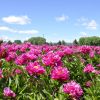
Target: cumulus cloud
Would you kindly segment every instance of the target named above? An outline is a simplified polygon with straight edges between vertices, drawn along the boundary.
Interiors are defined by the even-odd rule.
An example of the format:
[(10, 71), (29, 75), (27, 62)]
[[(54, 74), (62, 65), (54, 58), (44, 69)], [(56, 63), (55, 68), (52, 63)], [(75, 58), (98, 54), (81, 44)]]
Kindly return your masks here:
[(55, 18), (57, 22), (58, 21), (65, 21), (69, 19), (69, 16), (61, 15), (63, 16), (59, 16)]
[(84, 22), (88, 21), (88, 18), (83, 17), (79, 17), (81, 18), (77, 19), (78, 22)]
[(80, 35), (83, 36), (87, 36), (87, 33), (85, 32), (80, 32)]
[(77, 24), (76, 25), (80, 26), (78, 25), (83, 26), (87, 29), (96, 30), (97, 28), (97, 23), (94, 19), (90, 20), (87, 18), (82, 17), (77, 20)]
[(0, 26), (0, 31), (7, 31), (11, 32), (15, 32), (17, 31), (13, 29), (6, 26)]
[(19, 30), (18, 33), (27, 34), (34, 34), (39, 32), (36, 30)]
[(0, 26), (0, 31), (5, 31), (14, 33), (27, 34), (36, 34), (40, 32), (37, 30), (32, 29), (30, 30), (18, 30), (5, 26)]
[(89, 29), (96, 30), (97, 28), (97, 24), (95, 20), (91, 20), (87, 25), (88, 30)]
[(3, 36), (0, 36), (0, 40), (1, 40), (10, 41), (8, 40), (14, 41), (14, 38), (9, 37), (5, 35), (1, 35)]
[(18, 24), (22, 25), (30, 23), (30, 18), (27, 17), (29, 16), (9, 16), (7, 17), (3, 17), (2, 20), (7, 23), (12, 24)]

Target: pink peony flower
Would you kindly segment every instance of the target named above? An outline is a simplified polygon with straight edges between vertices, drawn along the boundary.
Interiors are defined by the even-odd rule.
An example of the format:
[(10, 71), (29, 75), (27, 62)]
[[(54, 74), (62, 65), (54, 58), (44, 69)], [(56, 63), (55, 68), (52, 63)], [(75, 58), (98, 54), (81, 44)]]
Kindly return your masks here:
[(83, 71), (86, 73), (94, 72), (95, 70), (93, 66), (91, 65), (93, 64), (87, 64), (84, 69)]
[(83, 92), (83, 91), (80, 85), (74, 81), (72, 81), (63, 85), (63, 91), (68, 94), (73, 98), (78, 99), (82, 96)]
[(80, 57), (80, 60), (83, 64), (87, 61), (85, 59), (81, 58)]
[(19, 56), (15, 59), (15, 63), (18, 65), (22, 65), (26, 64), (27, 60), (27, 58), (25, 54), (23, 54)]
[(45, 66), (50, 66), (54, 67), (54, 66), (58, 65), (59, 62), (61, 62), (61, 57), (59, 55), (52, 52), (48, 52), (47, 54), (43, 56), (42, 60), (43, 64), (47, 65)]
[(66, 47), (63, 52), (64, 52), (65, 55), (72, 55), (73, 54), (73, 50), (71, 48), (67, 47)]
[(16, 95), (9, 87), (5, 87), (3, 91), (4, 96), (9, 97), (15, 97)]
[(26, 67), (27, 68), (25, 68), (30, 75), (37, 74), (41, 74), (45, 73), (45, 71), (44, 67), (40, 66), (38, 63), (34, 63), (30, 62)]
[(64, 56), (64, 52), (60, 50), (56, 51), (55, 53), (61, 57), (62, 57)]
[(19, 69), (16, 69), (15, 72), (17, 74), (21, 74), (23, 72)]
[(89, 58), (94, 58), (95, 54), (94, 55), (94, 51), (91, 51), (89, 55), (91, 57)]
[(100, 64), (96, 65), (96, 66), (100, 68)]
[(27, 55), (26, 56), (28, 60), (36, 60), (37, 58), (38, 57), (34, 54), (30, 52), (29, 52), (25, 54)]
[(80, 52), (86, 54), (86, 53), (90, 53), (91, 49), (91, 47), (89, 46), (80, 46), (79, 49)]
[(69, 72), (67, 68), (59, 67), (54, 68), (51, 72), (51, 78), (57, 80), (61, 80), (62, 81), (70, 79), (69, 78)]
[(8, 60), (8, 62), (14, 60), (15, 59), (17, 55), (16, 52), (9, 52), (7, 57), (5, 58), (7, 62)]
[(91, 81), (87, 81), (85, 85), (88, 87), (89, 87), (93, 84), (92, 83)]
[(94, 70), (93, 72), (97, 75), (99, 75), (100, 74), (100, 70)]

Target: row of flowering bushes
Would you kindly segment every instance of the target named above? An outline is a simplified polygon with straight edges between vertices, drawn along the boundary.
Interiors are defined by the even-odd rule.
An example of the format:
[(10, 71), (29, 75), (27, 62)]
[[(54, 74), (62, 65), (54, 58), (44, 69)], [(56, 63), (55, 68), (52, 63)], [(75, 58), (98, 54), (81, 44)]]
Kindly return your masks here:
[(45, 45), (39, 46), (33, 45), (29, 43), (20, 44), (10, 44), (2, 43), (0, 46), (0, 100), (100, 100), (100, 51), (100, 47), (94, 46), (62, 46), (64, 45), (52, 46)]

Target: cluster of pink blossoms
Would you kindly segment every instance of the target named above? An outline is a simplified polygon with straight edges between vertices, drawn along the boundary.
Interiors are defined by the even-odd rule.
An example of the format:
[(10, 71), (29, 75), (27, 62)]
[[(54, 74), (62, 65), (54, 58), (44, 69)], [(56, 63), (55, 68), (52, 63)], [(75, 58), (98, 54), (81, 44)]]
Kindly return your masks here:
[(5, 59), (9, 62), (10, 61), (15, 60), (15, 59), (17, 56), (16, 52), (12, 52), (12, 51), (8, 53)]
[(91, 57), (89, 58), (94, 58), (95, 54), (94, 50), (93, 52), (92, 50), (89, 55)]
[(72, 55), (73, 54), (73, 50), (71, 48), (67, 47), (63, 49), (65, 50), (63, 51), (65, 55)]
[(17, 74), (21, 74), (23, 72), (19, 69), (16, 69), (15, 72)]
[(94, 51), (98, 54), (100, 55), (100, 46), (95, 46)]
[(88, 80), (90, 81), (87, 81), (85, 85), (88, 87), (91, 87), (92, 85), (92, 81)]
[(15, 63), (18, 65), (22, 65), (26, 64), (27, 60), (27, 58), (25, 54), (21, 54), (23, 55), (19, 55), (15, 60)]
[(47, 54), (43, 56), (42, 61), (44, 65), (49, 66), (58, 66), (59, 63), (61, 63), (61, 57), (57, 54), (52, 52), (48, 52)]
[(95, 70), (93, 66), (91, 65), (93, 64), (87, 64), (84, 69), (83, 71), (86, 73), (94, 72)]
[(51, 72), (51, 78), (57, 80), (64, 81), (69, 79), (69, 72), (67, 68), (59, 67), (55, 67)]
[(79, 49), (80, 52), (86, 54), (86, 53), (90, 53), (91, 49), (91, 47), (89, 46), (80, 46)]
[(94, 74), (99, 75), (100, 74), (100, 70), (96, 70), (93, 66), (92, 64), (87, 64), (84, 69), (83, 71), (86, 73), (96, 73)]
[[(17, 45), (19, 44), (14, 44), (8, 45), (10, 44), (5, 44), (1, 45), (0, 52), (0, 57), (6, 59), (9, 63), (9, 61), (13, 61), (17, 64), (26, 66), (25, 69), (30, 75), (37, 75), (44, 74), (45, 72), (45, 70), (43, 66), (41, 66), (39, 62), (36, 61), (40, 60), (42, 64), (46, 67), (48, 66), (52, 67), (51, 73), (50, 74), (52, 79), (57, 80), (62, 82), (69, 81), (70, 77), (69, 79), (70, 74), (68, 69), (65, 67), (58, 67), (60, 66), (64, 66), (63, 59), (61, 58), (65, 57), (69, 57), (69, 55), (72, 55), (79, 52), (83, 55), (81, 56), (79, 53), (81, 61), (82, 61), (84, 65), (86, 61), (86, 59), (84, 59), (83, 54), (88, 54), (90, 58), (94, 58), (96, 54), (100, 55), (100, 47), (84, 46), (49, 46), (46, 45), (42, 46), (36, 46), (29, 43), (24, 43), (26, 44)], [(83, 92), (83, 91), (80, 85), (74, 81), (72, 81), (63, 85), (63, 91), (68, 94), (73, 98), (75, 99), (79, 99), (82, 96)], [(100, 74), (100, 70), (95, 70), (95, 69), (92, 64), (88, 64), (84, 67), (83, 71), (86, 73), (90, 73), (92, 72), (96, 74)], [(16, 95), (9, 87), (5, 87), (7, 88), (4, 88), (4, 96), (11, 97), (15, 97)], [(14, 73), (16, 74), (20, 74), (23, 72), (19, 69), (14, 69)], [(87, 81), (85, 85), (88, 87), (89, 87), (93, 84), (92, 83), (91, 81)], [(3, 78), (2, 71), (2, 69), (0, 69), (0, 78)], [(100, 64), (97, 64), (98, 68), (100, 67)], [(69, 59), (69, 61), (72, 61), (74, 59)], [(99, 63), (99, 62), (100, 61), (96, 62)]]
[(32, 63), (34, 62), (30, 62), (25, 68), (30, 75), (39, 75), (45, 73), (45, 71), (44, 67), (43, 67), (37, 62)]
[(72, 81), (63, 85), (63, 91), (68, 94), (73, 98), (75, 99), (75, 100), (80, 98), (82, 96), (83, 92), (83, 91), (80, 85), (74, 81)]
[(16, 95), (9, 87), (5, 87), (3, 91), (4, 96), (9, 97), (15, 97)]

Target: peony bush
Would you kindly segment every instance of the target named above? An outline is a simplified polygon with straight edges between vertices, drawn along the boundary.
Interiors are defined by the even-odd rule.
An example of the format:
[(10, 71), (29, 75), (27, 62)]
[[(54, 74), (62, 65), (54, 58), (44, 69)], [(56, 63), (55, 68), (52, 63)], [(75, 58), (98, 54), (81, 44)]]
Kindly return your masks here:
[(100, 46), (66, 46), (60, 45), (55, 46), (41, 45), (33, 45), (30, 43), (16, 44), (12, 44), (2, 43), (0, 46), (0, 100), (99, 100), (100, 98)]

